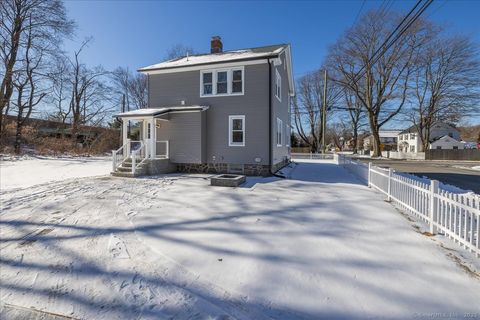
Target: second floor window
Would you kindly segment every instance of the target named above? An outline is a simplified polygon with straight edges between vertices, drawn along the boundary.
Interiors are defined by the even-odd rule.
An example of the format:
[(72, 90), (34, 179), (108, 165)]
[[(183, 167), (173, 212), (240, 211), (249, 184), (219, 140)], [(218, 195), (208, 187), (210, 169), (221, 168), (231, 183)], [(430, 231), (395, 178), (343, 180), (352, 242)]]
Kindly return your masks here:
[(244, 93), (244, 67), (238, 67), (229, 69), (207, 70), (201, 71), (200, 97), (211, 96), (240, 95)]
[(211, 72), (207, 72), (202, 74), (202, 81), (203, 85), (202, 86), (202, 94), (205, 95), (211, 95), (213, 92), (213, 85), (212, 87), (213, 81), (213, 73)]
[(280, 74), (277, 69), (276, 71), (276, 75), (275, 88), (275, 95), (280, 102), (281, 100), (281, 78)]
[(232, 93), (242, 93), (243, 91), (243, 74), (242, 70), (233, 70), (232, 73)]
[(228, 91), (228, 86), (227, 71), (216, 72), (217, 76), (217, 88), (216, 93), (219, 94), (226, 94)]

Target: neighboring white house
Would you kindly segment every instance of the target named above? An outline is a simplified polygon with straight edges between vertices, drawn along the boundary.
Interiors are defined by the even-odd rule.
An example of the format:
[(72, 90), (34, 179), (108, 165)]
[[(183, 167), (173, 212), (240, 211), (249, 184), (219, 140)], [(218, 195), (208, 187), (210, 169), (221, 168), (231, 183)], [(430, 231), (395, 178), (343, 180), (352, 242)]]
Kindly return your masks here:
[(431, 142), (430, 143), (430, 149), (464, 149), (464, 143), (461, 142), (447, 135), (446, 135)]
[[(437, 146), (443, 149), (454, 149), (454, 146), (459, 149), (463, 149), (463, 146), (460, 142), (460, 132), (454, 127), (445, 123), (440, 122), (433, 124), (430, 130), (429, 143), (429, 149), (436, 149)], [(416, 153), (424, 151), (422, 145), (421, 138), (416, 127), (413, 126), (401, 132), (398, 136), (398, 151), (408, 153)], [(448, 142), (444, 139), (433, 146), (432, 144), (445, 137), (449, 137)]]
[[(402, 130), (380, 130), (379, 133), (380, 140), (382, 152), (384, 150), (388, 151), (391, 150), (397, 150), (397, 142), (398, 136), (401, 131)], [(370, 134), (363, 139), (363, 146), (364, 150), (371, 150), (373, 147), (373, 136), (374, 135)]]

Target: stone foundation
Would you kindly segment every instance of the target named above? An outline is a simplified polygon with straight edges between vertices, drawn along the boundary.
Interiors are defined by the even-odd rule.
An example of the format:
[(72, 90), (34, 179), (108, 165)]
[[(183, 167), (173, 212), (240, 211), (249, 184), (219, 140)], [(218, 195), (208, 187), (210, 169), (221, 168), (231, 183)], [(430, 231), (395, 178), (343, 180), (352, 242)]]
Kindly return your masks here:
[[(206, 164), (177, 164), (177, 172), (194, 173), (205, 173), (216, 174), (229, 173), (229, 167), (227, 163), (210, 163)], [(269, 170), (270, 166), (266, 165), (252, 164), (244, 164), (243, 174), (250, 176), (269, 176), (270, 174)]]
[(176, 172), (176, 165), (172, 163), (167, 159), (153, 159), (146, 161), (144, 168), (146, 169), (144, 170), (146, 175), (154, 175), (170, 173)]

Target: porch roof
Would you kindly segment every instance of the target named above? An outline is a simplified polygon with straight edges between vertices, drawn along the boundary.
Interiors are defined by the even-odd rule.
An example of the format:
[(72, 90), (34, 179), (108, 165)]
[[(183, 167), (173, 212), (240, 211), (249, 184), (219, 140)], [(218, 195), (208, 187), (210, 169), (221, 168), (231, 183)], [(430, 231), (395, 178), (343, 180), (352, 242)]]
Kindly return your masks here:
[(206, 106), (194, 105), (188, 106), (172, 106), (157, 108), (151, 108), (139, 109), (121, 113), (115, 115), (114, 117), (127, 118), (136, 118), (153, 117), (153, 118), (172, 112), (182, 112), (201, 111), (205, 111), (210, 107)]

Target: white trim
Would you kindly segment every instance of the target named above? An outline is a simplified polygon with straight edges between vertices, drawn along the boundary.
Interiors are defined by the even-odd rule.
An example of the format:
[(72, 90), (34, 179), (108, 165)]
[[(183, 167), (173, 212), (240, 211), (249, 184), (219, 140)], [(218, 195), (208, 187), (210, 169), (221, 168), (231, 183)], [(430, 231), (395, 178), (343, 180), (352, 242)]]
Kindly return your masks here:
[(236, 62), (224, 63), (219, 63), (217, 64), (213, 63), (202, 65), (193, 66), (185, 67), (177, 67), (168, 69), (152, 70), (140, 70), (138, 71), (144, 74), (163, 74), (183, 72), (192, 71), (206, 70), (213, 69), (230, 68), (241, 67), (249, 65), (266, 64), (270, 60), (266, 59), (258, 59), (254, 60), (249, 60)]
[[(230, 115), (229, 118), (228, 131), (229, 129), (228, 136), (228, 143), (229, 147), (244, 147), (245, 145), (246, 136), (245, 119), (245, 115)], [(233, 120), (237, 120), (240, 119), (242, 120), (243, 143), (233, 142), (232, 127)]]
[(281, 99), (282, 93), (282, 79), (280, 74), (277, 68), (275, 68), (276, 73), (275, 82), (275, 95), (277, 99), (281, 102), (283, 100)]
[[(279, 118), (277, 118), (276, 138), (276, 143), (277, 147), (282, 147), (283, 143), (283, 121)], [(280, 133), (280, 137), (279, 135)]]
[[(200, 71), (200, 90), (199, 90), (201, 98), (210, 97), (214, 97), (237, 96), (241, 96), (245, 94), (245, 70), (244, 66), (239, 66), (231, 68), (224, 68), (206, 69)], [(232, 87), (233, 71), (242, 71), (242, 92), (236, 93), (232, 93)], [(217, 88), (218, 73), (220, 72), (227, 72), (227, 93), (216, 94)], [(203, 80), (203, 75), (206, 73), (212, 73), (212, 94), (204, 94), (203, 91), (204, 87)]]

